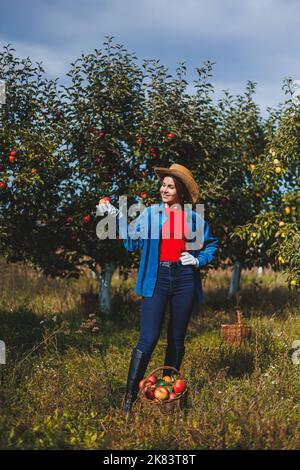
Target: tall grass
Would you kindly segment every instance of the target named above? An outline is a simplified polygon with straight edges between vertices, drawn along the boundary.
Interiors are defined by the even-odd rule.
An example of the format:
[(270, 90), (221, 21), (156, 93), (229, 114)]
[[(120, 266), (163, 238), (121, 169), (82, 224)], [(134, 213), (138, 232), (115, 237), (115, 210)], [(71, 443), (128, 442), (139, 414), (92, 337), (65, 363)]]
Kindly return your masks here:
[[(155, 410), (144, 410), (138, 402), (130, 416), (124, 415), (120, 408), (125, 388), (131, 350), (138, 338), (139, 320), (139, 298), (133, 294), (135, 279), (130, 277), (126, 282), (114, 276), (112, 285), (113, 311), (109, 318), (98, 314), (96, 309), (88, 314), (80, 303), (80, 294), (92, 288), (97, 291), (96, 280), (85, 278), (72, 281), (47, 279), (32, 270), (18, 265), (8, 266), (2, 262), (0, 288), (0, 339), (5, 340), (7, 351), (7, 365), (0, 365), (1, 388), (0, 393), (0, 447), (7, 449), (282, 449), (297, 449), (300, 443), (300, 366), (291, 362), (291, 344), (296, 339), (300, 339), (299, 294), (291, 292), (284, 286), (281, 274), (269, 272), (258, 279), (254, 270), (243, 273), (240, 306), (247, 324), (252, 326), (254, 333), (250, 341), (239, 348), (220, 342), (220, 324), (234, 322), (234, 304), (226, 299), (229, 272), (211, 271), (204, 282), (205, 304), (195, 307), (188, 329), (186, 341), (186, 353), (181, 371), (188, 381), (189, 389), (188, 405), (184, 410), (164, 416)], [(149, 364), (148, 371), (162, 364), (166, 343), (167, 311), (160, 339)]]

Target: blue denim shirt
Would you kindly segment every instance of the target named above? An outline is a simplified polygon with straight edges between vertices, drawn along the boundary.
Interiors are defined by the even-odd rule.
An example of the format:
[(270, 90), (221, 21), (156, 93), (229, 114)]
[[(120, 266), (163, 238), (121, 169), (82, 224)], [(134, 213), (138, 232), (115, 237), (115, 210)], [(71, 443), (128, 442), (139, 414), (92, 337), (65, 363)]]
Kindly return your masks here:
[[(159, 263), (159, 246), (161, 235), (161, 229), (168, 217), (164, 207), (164, 202), (159, 204), (155, 204), (148, 207), (143, 211), (137, 219), (128, 226), (118, 220), (117, 227), (119, 233), (124, 240), (124, 246), (128, 251), (132, 251), (142, 249), (141, 259), (135, 289), (135, 293), (146, 297), (152, 297), (156, 283)], [(197, 302), (201, 304), (203, 300), (202, 284), (200, 274), (200, 269), (210, 263), (214, 258), (220, 242), (211, 234), (208, 222), (203, 219), (198, 213), (186, 206), (187, 223), (188, 229), (197, 234), (199, 229), (204, 230), (202, 244), (197, 243), (193, 250), (187, 247), (187, 251), (197, 258), (199, 262), (199, 267), (195, 268), (198, 279), (196, 297)], [(197, 241), (195, 235), (193, 238), (188, 237), (189, 242)]]

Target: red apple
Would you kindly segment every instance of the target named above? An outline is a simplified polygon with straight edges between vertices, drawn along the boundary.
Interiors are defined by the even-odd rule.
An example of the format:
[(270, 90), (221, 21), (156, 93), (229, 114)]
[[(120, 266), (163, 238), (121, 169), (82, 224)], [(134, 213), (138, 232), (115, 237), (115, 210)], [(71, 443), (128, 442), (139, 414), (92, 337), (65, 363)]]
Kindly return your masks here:
[(83, 217), (83, 222), (85, 223), (89, 223), (91, 218), (91, 216), (89, 215), (87, 215)]
[(157, 156), (157, 152), (155, 148), (150, 148), (149, 151), (149, 155), (154, 158), (158, 157)]
[(156, 383), (157, 379), (155, 375), (153, 374), (147, 379), (147, 383), (150, 383), (148, 382), (152, 383), (152, 385)]
[(12, 163), (15, 161), (15, 156), (11, 155), (8, 157), (9, 162)]
[(177, 396), (175, 392), (171, 392), (169, 396), (169, 399), (172, 400), (176, 398)]
[(67, 217), (66, 221), (69, 225), (70, 224), (73, 222), (73, 217), (69, 216), (70, 217)]
[(10, 153), (11, 156), (15, 156), (17, 152), (16, 151), (14, 148)]
[(138, 145), (142, 145), (144, 141), (144, 139), (140, 137), (136, 139), (137, 146)]
[(147, 198), (147, 192), (141, 192), (140, 195), (140, 197), (144, 199)]
[(154, 395), (156, 399), (157, 398), (161, 400), (167, 400), (169, 397), (169, 393), (166, 387), (162, 386), (161, 387), (157, 387), (154, 391)]
[(154, 390), (150, 389), (146, 389), (145, 393), (145, 397), (148, 399), (153, 400), (154, 398)]
[(111, 203), (112, 201), (110, 197), (106, 196), (107, 197), (102, 198), (99, 200), (99, 204), (102, 204), (106, 202), (110, 202)]
[(177, 379), (174, 385), (173, 384), (173, 389), (176, 394), (182, 393), (186, 388), (186, 384), (184, 380), (182, 379)]
[(98, 137), (103, 138), (105, 136), (105, 132), (103, 131), (99, 131), (98, 133)]
[(169, 139), (171, 139), (175, 138), (175, 134), (171, 133), (169, 133), (169, 135), (168, 133), (166, 137)]
[(144, 378), (145, 379), (141, 379), (138, 386), (138, 387), (140, 391), (143, 387), (144, 389), (144, 387), (146, 383), (146, 379)]
[(4, 181), (0, 181), (0, 189), (2, 189), (6, 187), (6, 182)]

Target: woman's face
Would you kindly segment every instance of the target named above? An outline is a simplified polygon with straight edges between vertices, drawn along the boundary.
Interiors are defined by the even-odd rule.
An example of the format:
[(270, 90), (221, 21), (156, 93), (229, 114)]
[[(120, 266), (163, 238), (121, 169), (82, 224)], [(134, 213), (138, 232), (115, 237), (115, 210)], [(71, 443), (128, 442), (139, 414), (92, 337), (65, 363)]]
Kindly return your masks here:
[(160, 190), (162, 201), (170, 205), (180, 202), (178, 196), (173, 178), (169, 176), (165, 176), (162, 183)]

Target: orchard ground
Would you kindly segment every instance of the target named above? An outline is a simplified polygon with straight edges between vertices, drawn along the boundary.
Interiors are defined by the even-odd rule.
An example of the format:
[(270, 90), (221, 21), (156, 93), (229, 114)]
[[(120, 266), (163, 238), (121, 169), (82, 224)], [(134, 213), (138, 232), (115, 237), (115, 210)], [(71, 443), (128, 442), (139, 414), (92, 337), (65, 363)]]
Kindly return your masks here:
[[(127, 419), (120, 409), (125, 387), (131, 350), (138, 338), (140, 299), (133, 292), (135, 280), (132, 275), (124, 282), (115, 274), (112, 281), (113, 312), (110, 318), (95, 315), (97, 310), (83, 308), (80, 294), (88, 291), (91, 285), (96, 293), (97, 284), (95, 279), (83, 277), (78, 280), (56, 280), (38, 276), (33, 270), (17, 265), (8, 265), (1, 261), (0, 338), (6, 342), (7, 364), (0, 366), (0, 448), (5, 449), (272, 449), (298, 449), (300, 444), (300, 366), (291, 361), (291, 347), (294, 340), (300, 339), (300, 294), (285, 287), (282, 274), (269, 271), (259, 278), (256, 269), (242, 273), (240, 306), (246, 323), (252, 326), (255, 333), (249, 342), (240, 347), (225, 345), (220, 338), (220, 324), (235, 321), (233, 304), (226, 299), (230, 271), (210, 271), (204, 285), (205, 304), (195, 307), (186, 337), (186, 353), (181, 372), (186, 378), (190, 389), (187, 409), (183, 411), (163, 416), (155, 410), (142, 410), (138, 405)], [(167, 312), (161, 336), (150, 362), (148, 372), (162, 364), (166, 342)]]

